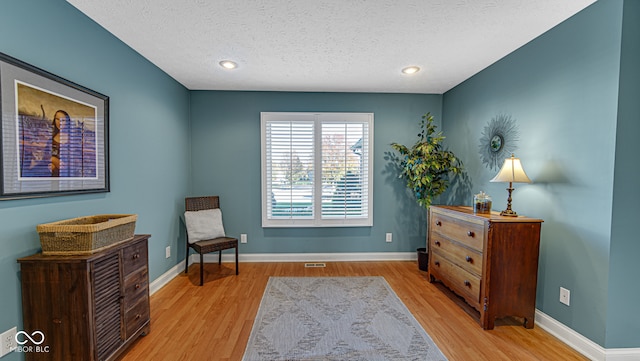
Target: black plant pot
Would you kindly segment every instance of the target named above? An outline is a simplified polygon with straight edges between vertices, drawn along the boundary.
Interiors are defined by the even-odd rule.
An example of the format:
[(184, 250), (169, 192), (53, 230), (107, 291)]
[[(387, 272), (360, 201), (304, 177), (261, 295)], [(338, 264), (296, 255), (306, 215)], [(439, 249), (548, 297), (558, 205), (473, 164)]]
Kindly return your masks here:
[(426, 248), (419, 248), (417, 249), (418, 263), (419, 269), (422, 271), (427, 271), (428, 269), (428, 254), (426, 250)]

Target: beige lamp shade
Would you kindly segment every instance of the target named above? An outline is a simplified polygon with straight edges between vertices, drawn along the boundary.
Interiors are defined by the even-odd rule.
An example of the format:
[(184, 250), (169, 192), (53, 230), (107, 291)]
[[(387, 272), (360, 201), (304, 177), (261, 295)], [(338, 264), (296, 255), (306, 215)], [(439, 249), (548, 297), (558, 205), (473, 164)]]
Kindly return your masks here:
[(516, 212), (512, 210), (511, 206), (512, 198), (512, 192), (514, 189), (512, 185), (514, 182), (521, 183), (531, 183), (531, 181), (526, 174), (519, 159), (512, 154), (510, 158), (505, 159), (504, 163), (499, 172), (490, 182), (509, 182), (509, 187), (507, 188), (508, 194), (508, 199), (507, 208), (499, 214), (505, 216), (516, 217), (518, 216)]
[(506, 158), (499, 172), (490, 182), (503, 182), (526, 183), (531, 183), (531, 181), (526, 174), (523, 168), (519, 158), (515, 158), (513, 153), (510, 158)]

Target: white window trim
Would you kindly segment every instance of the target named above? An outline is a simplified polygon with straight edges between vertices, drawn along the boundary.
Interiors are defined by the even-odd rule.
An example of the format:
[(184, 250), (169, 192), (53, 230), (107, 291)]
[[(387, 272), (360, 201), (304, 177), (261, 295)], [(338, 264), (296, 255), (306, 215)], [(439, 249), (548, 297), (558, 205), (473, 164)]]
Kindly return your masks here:
[[(328, 227), (371, 227), (373, 223), (373, 194), (374, 114), (370, 113), (284, 112), (261, 112), (261, 197), (262, 227), (267, 228)], [(314, 137), (316, 144), (321, 144), (322, 132), (318, 131), (323, 123), (332, 122), (366, 122), (368, 126), (368, 145), (369, 151), (366, 159), (368, 172), (367, 177), (367, 217), (355, 218), (322, 219), (321, 215), (322, 181), (321, 171), (314, 172), (314, 219), (269, 219), (267, 202), (271, 202), (271, 197), (267, 189), (266, 131), (268, 121), (293, 121), (313, 121), (315, 125)], [(317, 152), (314, 161), (314, 169), (321, 170), (322, 160), (320, 156), (322, 152)]]

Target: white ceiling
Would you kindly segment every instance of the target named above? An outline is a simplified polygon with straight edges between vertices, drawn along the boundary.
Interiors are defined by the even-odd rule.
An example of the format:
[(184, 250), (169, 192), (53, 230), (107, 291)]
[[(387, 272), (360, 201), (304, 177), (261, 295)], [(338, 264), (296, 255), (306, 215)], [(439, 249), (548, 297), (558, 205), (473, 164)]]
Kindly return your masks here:
[[(585, 8), (596, 0), (225, 0), (66, 0), (190, 90), (246, 90), (346, 92), (443, 93)], [(240, 66), (232, 71), (222, 69), (218, 64), (223, 59), (235, 60)], [(410, 65), (419, 65), (422, 70), (412, 76), (401, 74), (400, 69)]]

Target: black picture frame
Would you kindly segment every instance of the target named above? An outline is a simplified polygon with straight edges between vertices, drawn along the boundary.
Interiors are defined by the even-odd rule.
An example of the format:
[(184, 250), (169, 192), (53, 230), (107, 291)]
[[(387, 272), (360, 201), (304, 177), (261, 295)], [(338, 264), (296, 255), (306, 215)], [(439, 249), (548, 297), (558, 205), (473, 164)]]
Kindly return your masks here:
[(4, 54), (0, 52), (0, 200), (46, 197), (79, 194), (109, 192), (109, 97)]

